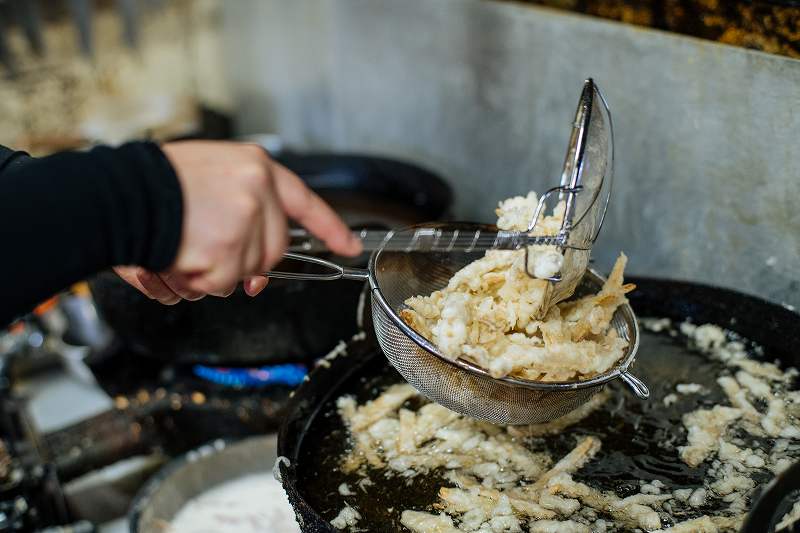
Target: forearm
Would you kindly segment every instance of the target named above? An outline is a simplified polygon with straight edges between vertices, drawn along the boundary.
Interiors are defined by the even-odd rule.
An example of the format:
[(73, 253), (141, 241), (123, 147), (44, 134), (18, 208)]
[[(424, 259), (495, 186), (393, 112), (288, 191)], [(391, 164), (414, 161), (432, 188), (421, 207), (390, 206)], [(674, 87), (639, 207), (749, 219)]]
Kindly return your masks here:
[(118, 148), (98, 147), (89, 152), (65, 152), (38, 159), (13, 156), (3, 168), (0, 153), (0, 242), (5, 250), (0, 265), (0, 325), (28, 310), (39, 301), (77, 281), (112, 265), (135, 264), (157, 271), (167, 268), (175, 258), (180, 239), (182, 212), (182, 198), (178, 180), (167, 159), (155, 145), (148, 143), (131, 143)]

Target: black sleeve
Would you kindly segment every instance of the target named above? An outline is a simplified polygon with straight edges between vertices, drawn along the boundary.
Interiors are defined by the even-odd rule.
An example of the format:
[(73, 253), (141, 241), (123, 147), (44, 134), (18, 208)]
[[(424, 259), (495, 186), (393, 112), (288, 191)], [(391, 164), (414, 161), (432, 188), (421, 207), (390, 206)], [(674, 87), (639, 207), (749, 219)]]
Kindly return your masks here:
[(99, 271), (117, 265), (139, 265), (154, 271), (166, 269), (174, 260), (180, 241), (182, 217), (182, 196), (178, 179), (167, 158), (154, 143), (134, 142), (116, 148), (98, 147), (86, 152), (64, 152), (37, 159), (0, 146), (0, 244), (3, 250), (0, 262), (0, 326), (7, 323), (58, 291)]

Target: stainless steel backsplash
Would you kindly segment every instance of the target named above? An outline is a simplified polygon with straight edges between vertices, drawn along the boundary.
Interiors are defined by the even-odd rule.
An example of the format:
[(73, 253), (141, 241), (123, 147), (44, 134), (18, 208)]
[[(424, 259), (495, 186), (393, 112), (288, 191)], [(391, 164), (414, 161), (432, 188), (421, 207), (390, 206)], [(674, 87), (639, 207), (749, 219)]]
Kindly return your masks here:
[(470, 0), (241, 0), (225, 3), (226, 64), (238, 105), (241, 133), (276, 132), (294, 146), (385, 154), (421, 163), (451, 179), (457, 194), (456, 214), (461, 218), (492, 222), (497, 200), (533, 189), (540, 191), (557, 182), (582, 79), (592, 76), (603, 88), (613, 114), (616, 138), (616, 179), (610, 214), (594, 253), (599, 268), (607, 269), (621, 249), (630, 256), (629, 273), (692, 280), (727, 286), (800, 308), (800, 61), (551, 10), (505, 2)]

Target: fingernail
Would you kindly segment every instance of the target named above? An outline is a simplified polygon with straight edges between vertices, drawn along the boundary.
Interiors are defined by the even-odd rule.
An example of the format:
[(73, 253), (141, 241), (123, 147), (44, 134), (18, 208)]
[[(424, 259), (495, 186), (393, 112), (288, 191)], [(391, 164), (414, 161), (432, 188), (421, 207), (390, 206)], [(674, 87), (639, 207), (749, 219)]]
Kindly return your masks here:
[(245, 292), (248, 296), (253, 296), (253, 292), (255, 287), (255, 280), (254, 278), (251, 278), (244, 280), (243, 285)]
[(266, 286), (268, 283), (268, 278), (260, 277), (255, 277), (247, 280), (245, 286), (246, 292), (249, 296), (254, 297), (258, 295)]

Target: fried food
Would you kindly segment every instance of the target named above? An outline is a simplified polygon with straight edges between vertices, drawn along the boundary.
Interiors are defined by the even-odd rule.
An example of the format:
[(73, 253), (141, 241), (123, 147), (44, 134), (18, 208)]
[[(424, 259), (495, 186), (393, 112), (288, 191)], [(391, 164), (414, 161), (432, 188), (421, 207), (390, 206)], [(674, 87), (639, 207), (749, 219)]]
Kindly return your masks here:
[[(555, 246), (531, 246), (528, 267), (537, 277), (528, 276), (525, 266), (525, 251), (488, 251), (484, 257), (465, 266), (452, 277), (446, 287), (429, 295), (409, 298), (400, 315), (406, 323), (435, 344), (444, 355), (454, 360), (461, 358), (482, 367), (496, 378), (508, 376), (540, 381), (563, 381), (589, 378), (607, 371), (623, 356), (627, 341), (618, 337), (610, 323), (616, 309), (627, 302), (626, 294), (635, 287), (622, 281), (627, 258), (621, 254), (601, 292), (546, 308), (550, 286), (545, 278), (558, 274), (564, 257)], [(536, 210), (537, 198), (532, 191), (527, 197), (515, 197), (502, 202), (497, 210), (499, 229), (525, 231)], [(563, 220), (565, 205), (561, 202), (550, 216), (540, 216), (534, 234), (552, 235), (558, 232)]]
[[(664, 531), (732, 533), (739, 530), (759, 486), (796, 462), (800, 449), (800, 391), (792, 390), (798, 373), (794, 368), (782, 369), (768, 361), (749, 359), (745, 343), (738, 337), (711, 324), (696, 326), (685, 322), (679, 326), (690, 346), (721, 365), (715, 370), (720, 390), (681, 398), (685, 434), (675, 428), (673, 440), (663, 442), (665, 451), (692, 468), (703, 468), (701, 477), (689, 486), (677, 468), (677, 479), (665, 473), (666, 483), (651, 475), (639, 480), (638, 488), (628, 480), (614, 487), (595, 478), (593, 472), (607, 472), (617, 451), (612, 449), (584, 425), (578, 423), (597, 409), (612, 414), (616, 408), (603, 391), (583, 406), (586, 410), (537, 427), (496, 426), (454, 413), (413, 393), (408, 385), (389, 386), (372, 401), (359, 404), (350, 395), (338, 398), (339, 412), (348, 431), (350, 444), (340, 463), (344, 472), (361, 480), (353, 483), (360, 487), (372, 478), (393, 480), (409, 486), (437, 481), (427, 504), (398, 502), (402, 526), (415, 533), (491, 533)], [(656, 327), (673, 337), (678, 335), (669, 320), (642, 321), (646, 328)], [(799, 503), (783, 519), (784, 525), (800, 517)], [(721, 404), (708, 406), (708, 399), (721, 392)], [(359, 523), (349, 531), (359, 531)]]

